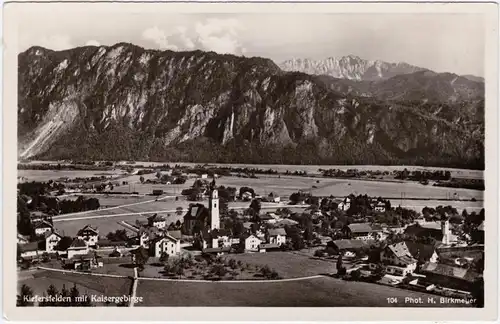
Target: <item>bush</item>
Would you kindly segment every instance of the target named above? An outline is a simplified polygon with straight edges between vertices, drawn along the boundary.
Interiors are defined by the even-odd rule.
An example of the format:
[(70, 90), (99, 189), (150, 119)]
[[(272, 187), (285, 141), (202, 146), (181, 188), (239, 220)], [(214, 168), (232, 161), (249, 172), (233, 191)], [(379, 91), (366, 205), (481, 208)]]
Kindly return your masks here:
[(320, 250), (316, 250), (314, 253), (314, 256), (317, 257), (323, 257), (324, 255), (324, 251)]

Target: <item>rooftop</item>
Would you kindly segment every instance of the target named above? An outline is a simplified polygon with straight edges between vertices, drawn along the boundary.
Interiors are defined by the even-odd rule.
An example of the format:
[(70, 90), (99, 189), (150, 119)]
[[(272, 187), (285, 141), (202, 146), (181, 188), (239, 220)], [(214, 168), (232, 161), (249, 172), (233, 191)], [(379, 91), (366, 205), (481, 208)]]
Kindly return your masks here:
[(356, 233), (368, 233), (372, 232), (381, 231), (381, 227), (380, 226), (376, 226), (369, 223), (355, 223), (348, 225), (348, 229), (349, 228), (351, 232)]
[(68, 249), (74, 248), (78, 248), (87, 247), (86, 242), (81, 239), (75, 238)]
[(269, 229), (268, 232), (270, 236), (276, 236), (280, 235), (282, 236), (286, 236), (286, 232), (284, 228), (276, 228), (272, 229)]
[(434, 263), (428, 262), (422, 267), (421, 271), (424, 272), (436, 274), (449, 277), (456, 278), (472, 282), (481, 275), (470, 269), (453, 266), (448, 264)]

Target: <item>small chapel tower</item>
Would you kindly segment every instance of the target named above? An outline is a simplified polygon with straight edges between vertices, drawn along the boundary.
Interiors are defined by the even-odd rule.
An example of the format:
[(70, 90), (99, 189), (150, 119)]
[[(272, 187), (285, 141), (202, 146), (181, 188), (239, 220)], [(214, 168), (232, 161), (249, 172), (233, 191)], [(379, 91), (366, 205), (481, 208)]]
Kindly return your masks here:
[(220, 222), (219, 203), (218, 192), (215, 188), (215, 179), (213, 183), (214, 184), (210, 193), (209, 199), (210, 221), (210, 226), (211, 230), (218, 229), (220, 229)]

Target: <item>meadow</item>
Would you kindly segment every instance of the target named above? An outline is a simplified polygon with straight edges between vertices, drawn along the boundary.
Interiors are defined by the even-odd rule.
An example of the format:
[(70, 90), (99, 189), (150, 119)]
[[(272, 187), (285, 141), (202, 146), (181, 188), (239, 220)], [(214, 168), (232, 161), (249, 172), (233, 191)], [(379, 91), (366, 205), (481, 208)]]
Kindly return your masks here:
[[(436, 304), (429, 304), (427, 297), (439, 298), (433, 295), (362, 282), (345, 281), (326, 277), (321, 277), (299, 281), (271, 282), (185, 282), (150, 280), (139, 279), (136, 296), (143, 297), (143, 303), (137, 304), (135, 306), (225, 306), (256, 307), (414, 307), (463, 307), (459, 304), (450, 305)], [(422, 297), (423, 304), (404, 304), (405, 297)], [(398, 303), (392, 304), (387, 303), (387, 298), (396, 298)]]
[(64, 284), (67, 289), (71, 289), (75, 283), (81, 295), (85, 294), (94, 295), (117, 296), (129, 295), (132, 283), (131, 279), (125, 278), (117, 278), (94, 276), (86, 274), (66, 273), (43, 270), (35, 272), (31, 278), (27, 278), (22, 280), (18, 280), (18, 290), (24, 284), (28, 285), (33, 291), (34, 295), (42, 295), (52, 283), (60, 292)]

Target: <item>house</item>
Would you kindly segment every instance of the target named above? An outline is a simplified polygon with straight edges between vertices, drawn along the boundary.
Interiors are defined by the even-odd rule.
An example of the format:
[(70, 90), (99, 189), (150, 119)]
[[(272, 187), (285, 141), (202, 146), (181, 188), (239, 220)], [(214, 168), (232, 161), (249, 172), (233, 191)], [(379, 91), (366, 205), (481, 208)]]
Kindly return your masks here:
[(98, 268), (99, 267), (103, 267), (102, 257), (96, 255), (93, 253), (88, 253), (84, 255), (78, 255), (74, 257), (70, 260), (65, 262), (70, 264), (74, 270), (87, 271)]
[(18, 233), (17, 236), (17, 243), (20, 244), (25, 244), (29, 243), (29, 236), (23, 235), (22, 235)]
[(346, 197), (345, 199), (338, 203), (338, 210), (345, 211), (349, 210), (351, 205), (351, 201), (349, 197)]
[(55, 252), (58, 244), (62, 237), (59, 233), (55, 231), (50, 231), (52, 232), (46, 232), (45, 235), (45, 251), (49, 253)]
[(288, 218), (287, 218), (276, 222), (275, 225), (277, 227), (294, 226), (295, 226), (299, 223), (298, 222)]
[(344, 227), (343, 232), (345, 237), (352, 239), (365, 240), (381, 239), (383, 236), (383, 231), (381, 227), (376, 224), (364, 223), (354, 223)]
[(42, 254), (43, 252), (45, 252), (40, 249), (40, 242), (29, 242), (31, 243), (21, 244), (17, 244), (18, 253), (21, 258), (23, 259), (27, 259), (35, 257)]
[(84, 241), (88, 246), (96, 246), (97, 242), (99, 238), (99, 231), (95, 228), (89, 225), (86, 225), (86, 226), (79, 230), (77, 234), (77, 238)]
[(165, 228), (166, 226), (166, 220), (164, 217), (157, 215), (159, 214), (155, 214), (149, 217), (148, 218), (148, 225), (154, 227), (161, 229)]
[(379, 201), (373, 205), (373, 209), (377, 212), (385, 212), (386, 210), (386, 204), (384, 202), (380, 201)]
[[(30, 213), (30, 219), (32, 223), (42, 221), (48, 221), (50, 217), (49, 215), (43, 212), (39, 211), (34, 211)], [(27, 203), (29, 204), (28, 201)]]
[(474, 281), (482, 275), (478, 273), (471, 268), (466, 268), (445, 264), (428, 262), (421, 268), (420, 272), (426, 276), (426, 282), (443, 287), (465, 291), (472, 291), (474, 286)]
[(209, 209), (202, 204), (194, 204), (190, 205), (189, 209), (183, 218), (182, 233), (188, 235), (194, 235), (193, 230), (197, 228), (199, 230), (205, 227), (208, 223), (210, 217), (210, 213)]
[(331, 254), (343, 254), (348, 253), (354, 254), (358, 253), (362, 250), (367, 249), (374, 243), (374, 241), (368, 240), (344, 239), (340, 240), (330, 241), (327, 245), (327, 251)]
[(268, 243), (272, 244), (276, 244), (279, 246), (286, 243), (286, 232), (284, 228), (276, 228), (274, 229), (269, 229), (268, 232), (267, 239)]
[(438, 262), (438, 255), (436, 245), (420, 243), (412, 241), (405, 241), (406, 244), (409, 250), (411, 255), (417, 260), (418, 264), (424, 264), (427, 262), (431, 262), (433, 263)]
[(247, 235), (243, 235), (240, 239), (240, 250), (244, 251), (245, 252), (257, 252), (259, 249), (259, 245), (264, 242), (256, 236), (252, 234), (245, 234)]
[(68, 248), (67, 251), (67, 259), (70, 259), (76, 256), (80, 255), (84, 255), (88, 254), (89, 250), (88, 244), (84, 240), (77, 238), (76, 237)]
[(250, 201), (253, 197), (252, 193), (248, 191), (246, 191), (241, 194), (241, 199), (244, 201)]
[(111, 241), (107, 239), (100, 239), (99, 241), (98, 239), (97, 246), (99, 248), (113, 248), (117, 249), (119, 247), (123, 248), (127, 246), (129, 244), (125, 241)]
[(450, 229), (450, 225), (448, 220), (442, 220), (444, 221), (430, 222), (422, 222), (411, 225), (406, 228), (405, 234), (412, 235), (418, 238), (432, 238), (444, 245), (450, 245), (455, 243), (458, 241), (458, 237), (452, 233)]
[(232, 245), (231, 236), (231, 231), (224, 229), (216, 229), (212, 230), (204, 229), (198, 238), (198, 244), (202, 250), (209, 248), (229, 247)]
[(275, 192), (271, 192), (268, 196), (267, 200), (270, 202), (279, 203), (280, 203), (280, 196)]
[(34, 226), (35, 231), (35, 235), (39, 236), (43, 236), (46, 232), (49, 232), (53, 230), (53, 225), (50, 223), (44, 220), (42, 220), (37, 222), (36, 222)]
[(276, 223), (276, 219), (272, 216), (269, 214), (263, 214), (258, 216), (260, 221), (268, 224), (272, 224)]
[(281, 245), (274, 243), (263, 243), (258, 246), (258, 250), (260, 253), (264, 253), (268, 251), (272, 251), (281, 250)]
[(149, 247), (149, 255), (155, 257), (160, 257), (164, 253), (169, 254), (167, 255), (172, 256), (180, 254), (180, 241), (167, 234), (162, 237), (157, 237), (150, 242)]
[(171, 231), (168, 231), (167, 234), (176, 239), (180, 241), (182, 237), (182, 232), (179, 230), (175, 230)]
[(207, 179), (208, 178), (208, 174), (201, 174), (200, 178), (203, 179)]
[(384, 248), (381, 252), (380, 257), (380, 261), (385, 265), (387, 273), (396, 275), (401, 276), (405, 276), (412, 273), (416, 270), (417, 260), (413, 258), (405, 242), (401, 242), (389, 245)]
[(143, 227), (141, 228), (140, 228), (137, 235), (138, 239), (138, 244), (141, 246), (145, 248), (149, 248), (149, 242), (154, 240), (159, 237), (161, 237), (165, 234), (161, 230), (155, 227)]

